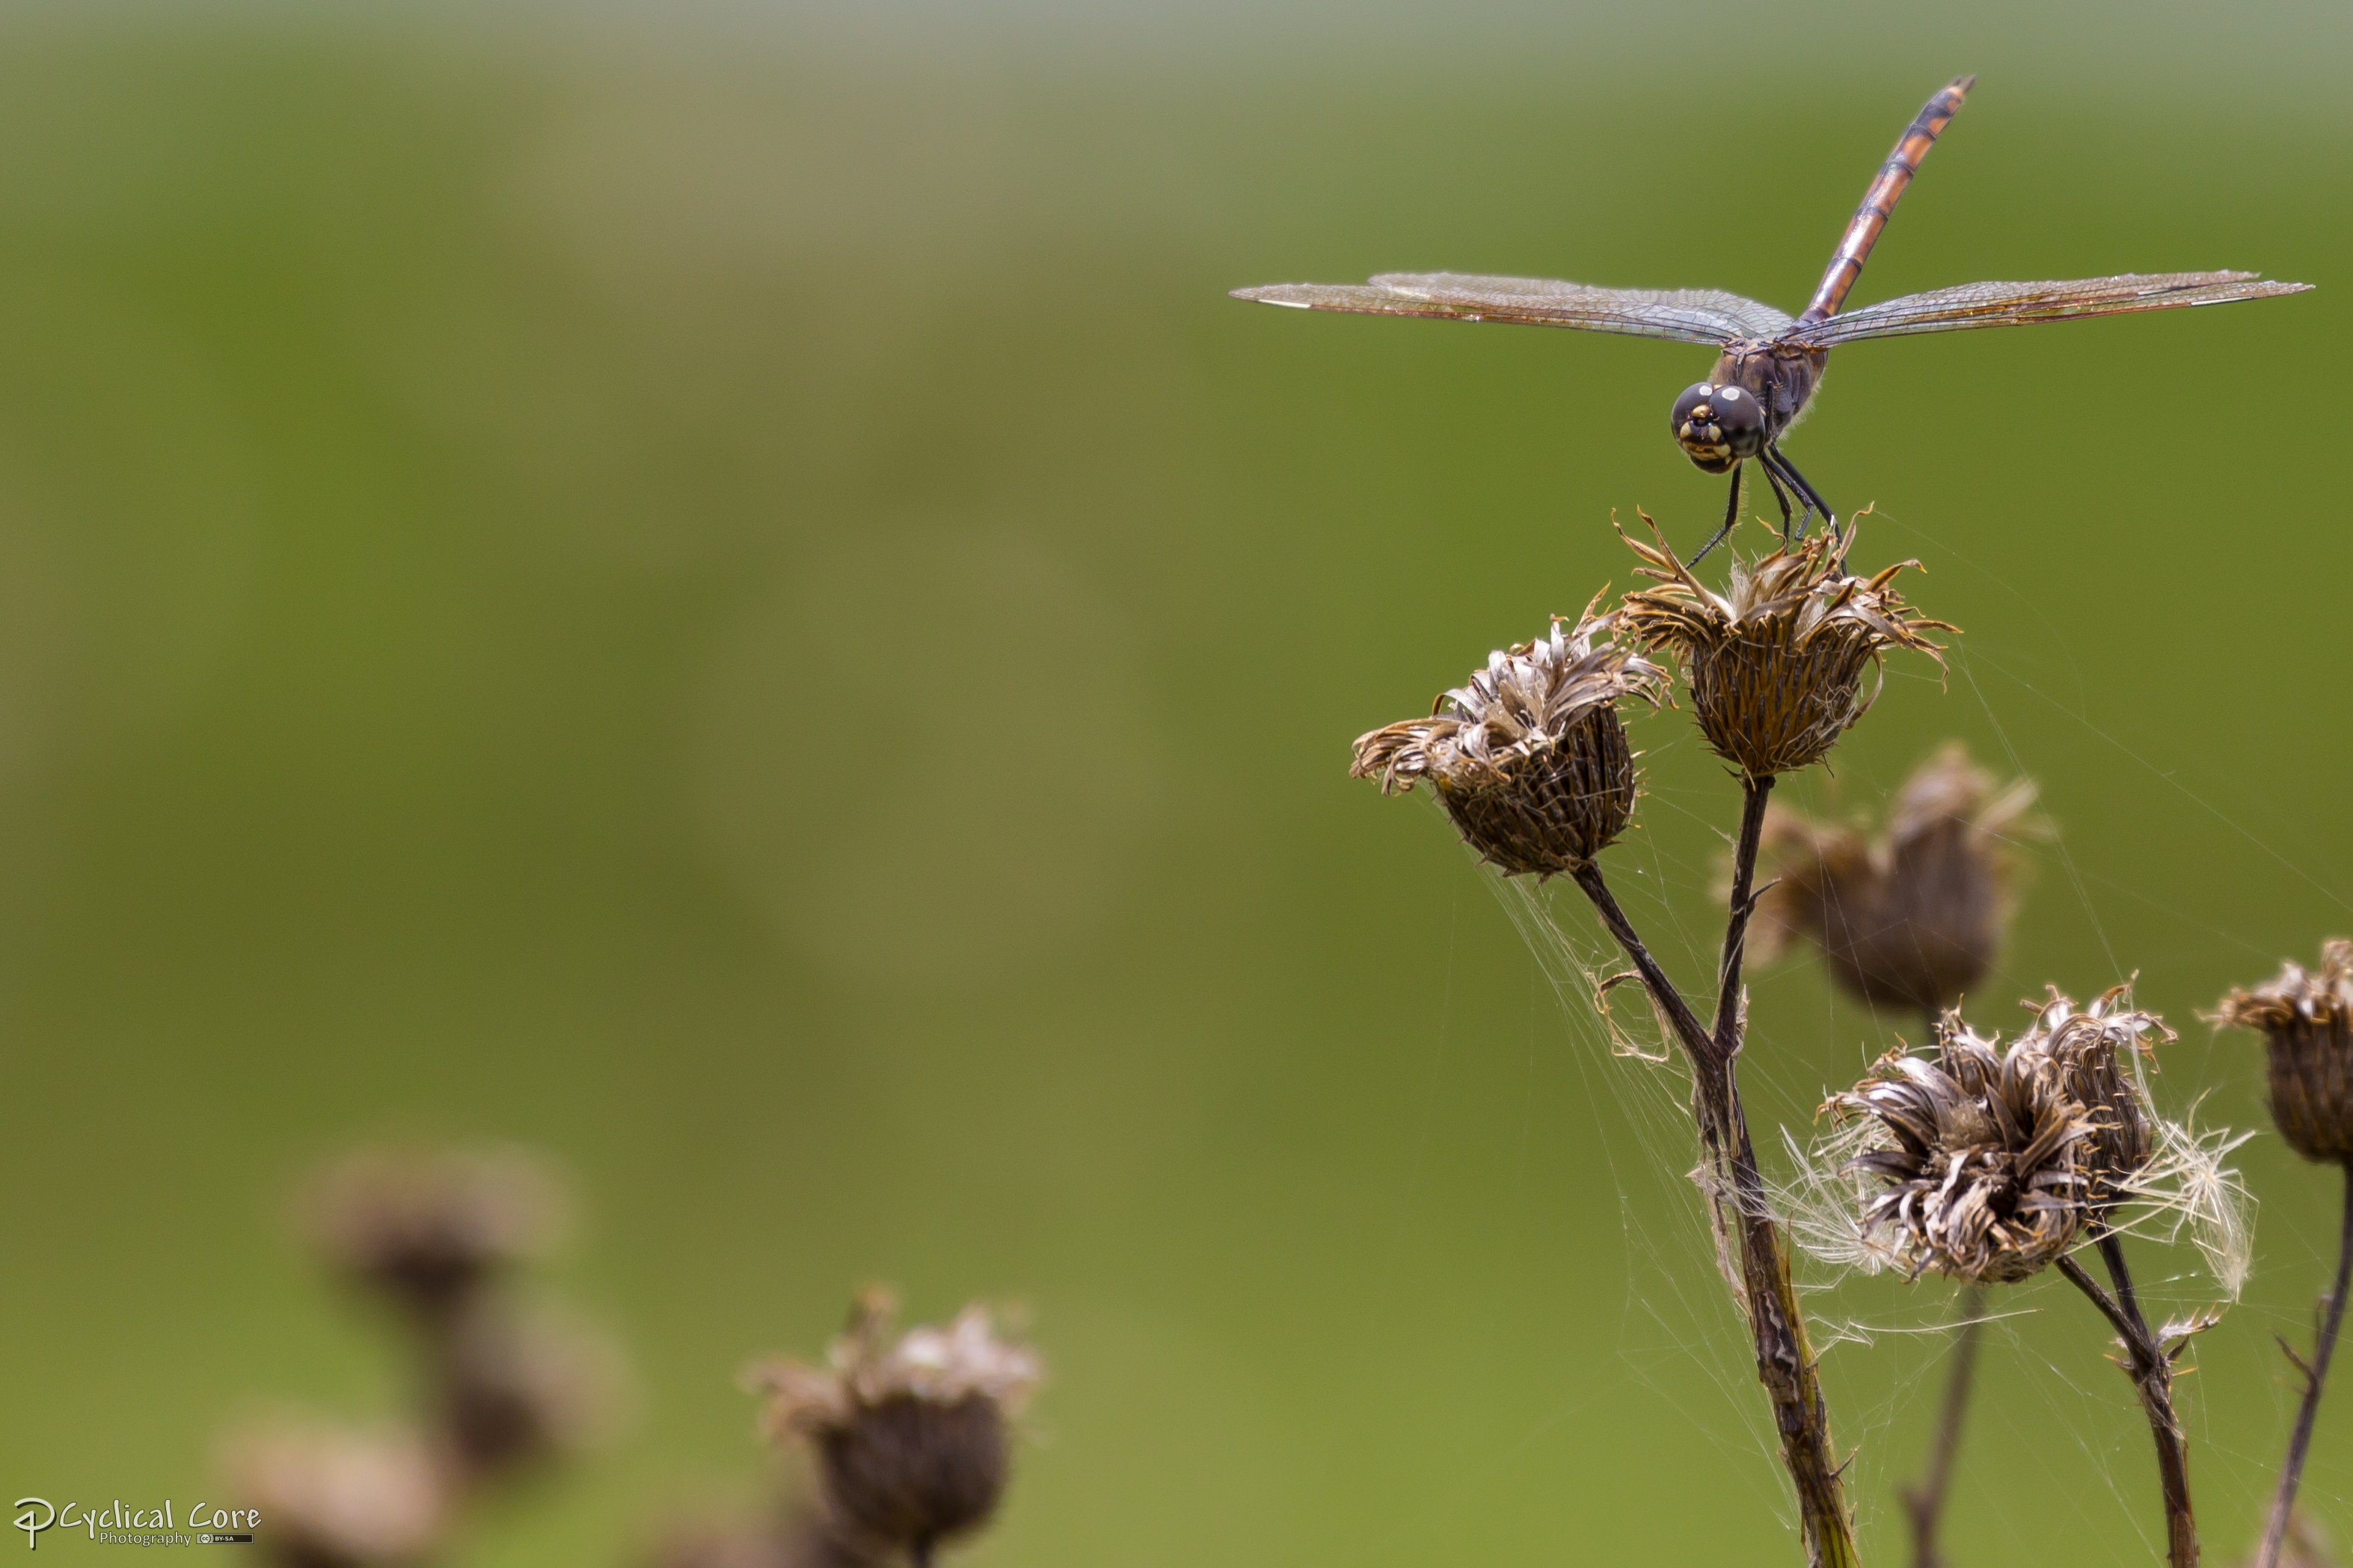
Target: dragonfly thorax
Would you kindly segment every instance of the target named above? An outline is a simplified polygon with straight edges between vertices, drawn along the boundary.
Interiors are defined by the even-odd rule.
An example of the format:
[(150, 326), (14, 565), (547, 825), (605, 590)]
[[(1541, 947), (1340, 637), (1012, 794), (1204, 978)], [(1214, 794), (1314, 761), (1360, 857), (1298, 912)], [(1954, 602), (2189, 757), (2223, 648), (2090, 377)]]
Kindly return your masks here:
[(1708, 473), (1723, 473), (1760, 451), (1767, 436), (1767, 416), (1756, 395), (1738, 386), (1704, 382), (1690, 386), (1677, 398), (1671, 415), (1671, 428), (1678, 443), (1695, 466)]

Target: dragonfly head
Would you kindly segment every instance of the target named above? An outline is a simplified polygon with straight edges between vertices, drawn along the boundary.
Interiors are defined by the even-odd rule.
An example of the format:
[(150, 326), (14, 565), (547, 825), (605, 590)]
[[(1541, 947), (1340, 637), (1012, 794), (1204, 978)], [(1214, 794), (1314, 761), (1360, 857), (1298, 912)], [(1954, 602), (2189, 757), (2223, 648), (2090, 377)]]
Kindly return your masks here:
[(1699, 383), (1686, 389), (1675, 401), (1671, 417), (1672, 432), (1690, 459), (1705, 473), (1725, 473), (1742, 460), (1756, 456), (1762, 448), (1765, 431), (1764, 412), (1754, 394), (1735, 385)]

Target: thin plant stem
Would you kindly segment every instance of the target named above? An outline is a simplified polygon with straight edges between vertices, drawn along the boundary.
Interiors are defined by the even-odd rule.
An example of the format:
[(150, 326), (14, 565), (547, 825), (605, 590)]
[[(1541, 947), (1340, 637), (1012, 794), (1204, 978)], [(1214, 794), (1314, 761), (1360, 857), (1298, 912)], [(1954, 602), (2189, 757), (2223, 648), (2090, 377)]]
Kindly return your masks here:
[(1761, 842), (1763, 819), (1775, 779), (1774, 775), (1743, 779), (1744, 793), (1742, 820), (1736, 843), (1726, 931), (1719, 966), (1718, 989), (1713, 1034), (1719, 1051), (1728, 1058), (1737, 1051), (1742, 1034), (1740, 984), (1746, 929), (1756, 900), (1751, 889)]
[(2126, 1373), (2133, 1381), (2152, 1431), (2168, 1529), (2168, 1560), (2172, 1568), (2197, 1568), (2200, 1549), (2189, 1489), (2186, 1441), (2171, 1400), (2171, 1363), (2145, 1321), (2117, 1236), (2106, 1230), (2097, 1244), (2116, 1291), (2112, 1296), (2070, 1256), (2059, 1259), (2059, 1269), (2090, 1299), (2116, 1331), (2126, 1351)]
[(1694, 1074), (1694, 1108), (1708, 1170), (1709, 1199), (1721, 1243), (1737, 1257), (1740, 1302), (1751, 1328), (1758, 1374), (1772, 1404), (1785, 1466), (1792, 1476), (1810, 1568), (1858, 1568), (1860, 1561), (1805, 1321), (1795, 1290), (1788, 1249), (1765, 1192), (1737, 1084), (1736, 1066), (1744, 1028), (1739, 995), (1740, 972), (1765, 802), (1773, 784), (1770, 777), (1746, 781), (1742, 830), (1736, 846), (1733, 893), (1719, 976), (1715, 1029), (1707, 1029), (1650, 952), (1614, 899), (1598, 865), (1588, 863), (1571, 874), (1633, 963), (1660, 1013), (1683, 1046)]
[(1713, 1038), (1647, 949), (1604, 880), (1598, 863), (1589, 862), (1571, 871), (1571, 877), (1594, 904), (1602, 922), (1633, 963), (1653, 1001), (1686, 1050), (1696, 1060), (1713, 1056), (1715, 1048)]
[(1944, 1560), (1937, 1544), (1941, 1516), (1958, 1453), (1982, 1327), (1983, 1286), (1966, 1284), (1958, 1299), (1952, 1360), (1934, 1443), (1926, 1468), (1918, 1481), (1902, 1490), (1900, 1496), (1908, 1514), (1914, 1539), (1913, 1568), (1941, 1568)]
[(2256, 1560), (2256, 1568), (2275, 1568), (2289, 1526), (2319, 1402), (2344, 1314), (2348, 1288), (2353, 1288), (2353, 1163), (2345, 1167), (2347, 1187), (2340, 1229), (2339, 1255), (2335, 1278), (2309, 1363), (2299, 1363), (2306, 1375), (2305, 1390)]

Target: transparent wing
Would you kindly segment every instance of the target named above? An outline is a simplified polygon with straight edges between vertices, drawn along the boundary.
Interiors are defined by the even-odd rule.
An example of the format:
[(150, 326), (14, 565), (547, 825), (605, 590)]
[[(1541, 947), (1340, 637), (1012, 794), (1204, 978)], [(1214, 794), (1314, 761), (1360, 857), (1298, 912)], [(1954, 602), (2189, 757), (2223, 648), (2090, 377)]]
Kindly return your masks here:
[(1561, 281), (1446, 273), (1379, 275), (1364, 285), (1285, 284), (1234, 290), (1234, 298), (1294, 308), (1560, 327), (1718, 346), (1742, 337), (1772, 338), (1788, 330), (1793, 319), (1770, 306), (1716, 290), (1618, 290)]
[(2211, 304), (2306, 291), (2311, 285), (2262, 280), (2252, 272), (2216, 271), (2155, 275), (2121, 275), (2094, 279), (2035, 282), (1984, 282), (1916, 294), (1861, 308), (1795, 329), (1784, 340), (1793, 344), (1821, 349), (1868, 339), (1987, 327), (2027, 324)]

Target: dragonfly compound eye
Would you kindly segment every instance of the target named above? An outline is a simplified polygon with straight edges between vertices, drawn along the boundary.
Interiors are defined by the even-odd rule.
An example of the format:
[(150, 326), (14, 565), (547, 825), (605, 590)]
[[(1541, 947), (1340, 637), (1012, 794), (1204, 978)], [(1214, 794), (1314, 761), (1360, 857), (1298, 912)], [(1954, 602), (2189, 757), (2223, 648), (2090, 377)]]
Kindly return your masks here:
[(1672, 432), (1691, 460), (1704, 472), (1722, 473), (1761, 449), (1764, 414), (1755, 395), (1740, 387), (1700, 383), (1686, 389), (1675, 402), (1671, 417)]

